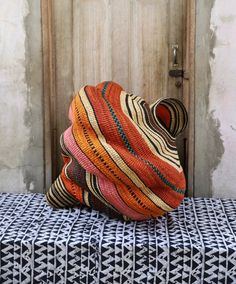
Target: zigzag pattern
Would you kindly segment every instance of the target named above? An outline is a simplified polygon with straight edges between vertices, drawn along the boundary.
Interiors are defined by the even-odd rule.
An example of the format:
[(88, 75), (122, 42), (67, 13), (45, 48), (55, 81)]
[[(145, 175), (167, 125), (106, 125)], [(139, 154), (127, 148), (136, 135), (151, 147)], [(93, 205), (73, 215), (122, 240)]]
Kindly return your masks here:
[(13, 283), (45, 283), (114, 284), (146, 284), (173, 283), (177, 284), (222, 283), (236, 283), (236, 200), (228, 199), (198, 198), (185, 198), (179, 207), (163, 216), (147, 221), (126, 221), (110, 218), (105, 214), (84, 206), (67, 209), (54, 209), (48, 206), (44, 194), (13, 194), (1, 193), (0, 198), (0, 284)]

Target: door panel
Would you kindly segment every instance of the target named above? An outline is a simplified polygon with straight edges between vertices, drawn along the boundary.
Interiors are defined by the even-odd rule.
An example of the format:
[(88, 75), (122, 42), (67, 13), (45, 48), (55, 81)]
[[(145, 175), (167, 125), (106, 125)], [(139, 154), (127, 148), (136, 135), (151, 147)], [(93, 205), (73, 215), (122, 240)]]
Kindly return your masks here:
[(172, 54), (171, 45), (178, 43), (179, 47), (178, 53), (179, 67), (181, 68), (182, 59), (183, 1), (149, 0), (115, 0), (111, 1), (107, 0), (75, 0), (73, 7), (73, 52), (74, 86), (75, 91), (85, 84), (95, 84), (100, 81), (105, 80), (113, 80), (121, 84), (127, 90), (143, 97), (148, 101), (152, 101), (159, 97), (166, 96), (172, 92), (171, 96), (175, 96), (181, 97), (181, 90), (177, 90), (175, 86), (175, 80), (168, 78), (168, 71), (171, 67), (172, 59)]
[(132, 2), (132, 12), (131, 16), (132, 20), (130, 34), (131, 43), (130, 66), (131, 80), (130, 89), (137, 95), (144, 97), (144, 99), (150, 102), (157, 99), (159, 97), (166, 96), (167, 90), (168, 72), (164, 72), (168, 70), (168, 18), (166, 14), (168, 1), (138, 0)]
[[(185, 0), (78, 0), (70, 1), (62, 0), (58, 1), (52, 0), (52, 23), (55, 53), (55, 110), (56, 114), (54, 119), (55, 145), (53, 151), (56, 153), (54, 175), (57, 175), (60, 171), (62, 163), (60, 153), (59, 136), (69, 125), (67, 114), (73, 91), (77, 91), (84, 85), (88, 84), (95, 85), (101, 81), (110, 80), (117, 82), (127, 91), (143, 97), (148, 102), (152, 102), (161, 97), (173, 97), (183, 100), (182, 78), (174, 78), (169, 76), (169, 70), (174, 68), (183, 69), (183, 49), (185, 25)], [(178, 43), (178, 66), (173, 67), (173, 51), (171, 47)], [(179, 147), (182, 163), (184, 162), (183, 136), (179, 142)], [(176, 81), (181, 82), (177, 88)]]

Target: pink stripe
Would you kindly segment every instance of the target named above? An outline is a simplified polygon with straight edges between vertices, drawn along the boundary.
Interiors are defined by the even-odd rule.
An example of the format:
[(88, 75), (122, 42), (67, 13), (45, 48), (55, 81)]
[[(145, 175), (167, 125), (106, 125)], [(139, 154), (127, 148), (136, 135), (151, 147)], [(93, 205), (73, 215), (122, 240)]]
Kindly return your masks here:
[(113, 205), (123, 214), (133, 219), (138, 220), (144, 220), (145, 216), (140, 214), (135, 211), (134, 211), (125, 204), (119, 195), (113, 183), (111, 183), (105, 179), (100, 177), (98, 177), (98, 180), (100, 188), (102, 191), (103, 196), (104, 194), (105, 199), (109, 200), (112, 204)]
[(72, 126), (70, 126), (64, 133), (64, 140), (65, 146), (69, 149), (71, 153), (77, 160), (84, 169), (92, 173), (97, 174), (101, 172), (96, 168), (94, 166), (86, 156), (80, 149), (76, 143), (73, 136), (72, 131)]
[(99, 184), (103, 194), (105, 198), (123, 214), (133, 219), (141, 220), (146, 219), (144, 215), (140, 214), (127, 206), (120, 197), (113, 183), (110, 182), (103, 173), (96, 168), (92, 163), (84, 154), (80, 149), (76, 143), (73, 136), (72, 131), (72, 126), (70, 126), (64, 133), (64, 141), (65, 145), (80, 164), (85, 170), (97, 176), (98, 178)]

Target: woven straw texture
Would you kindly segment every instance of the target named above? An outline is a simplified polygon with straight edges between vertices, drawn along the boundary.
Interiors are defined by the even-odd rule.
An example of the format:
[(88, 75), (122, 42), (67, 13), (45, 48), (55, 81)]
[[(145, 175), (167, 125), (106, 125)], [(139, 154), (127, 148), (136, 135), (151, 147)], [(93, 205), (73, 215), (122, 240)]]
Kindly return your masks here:
[(121, 86), (113, 82), (103, 82), (95, 86), (84, 86), (74, 97), (69, 109), (69, 118), (72, 125), (61, 135), (60, 140), (64, 165), (60, 174), (46, 194), (47, 200), (51, 206), (58, 208), (75, 206), (79, 204), (84, 204), (97, 210), (106, 212), (111, 216), (119, 216), (125, 219), (138, 220), (151, 219), (173, 210), (179, 206), (184, 197), (186, 185), (184, 174), (179, 159), (176, 143), (176, 136), (186, 128), (187, 122), (187, 114), (183, 105), (179, 100), (172, 98), (163, 98), (149, 105), (140, 97), (125, 92)]

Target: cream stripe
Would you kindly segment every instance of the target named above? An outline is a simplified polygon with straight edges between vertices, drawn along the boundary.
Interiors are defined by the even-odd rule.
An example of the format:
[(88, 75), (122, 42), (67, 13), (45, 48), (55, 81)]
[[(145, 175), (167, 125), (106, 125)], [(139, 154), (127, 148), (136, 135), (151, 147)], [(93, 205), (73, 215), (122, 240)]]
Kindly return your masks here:
[(48, 194), (49, 194), (49, 198), (53, 200), (55, 202), (55, 206), (59, 207), (57, 205), (58, 203), (61, 208), (62, 208), (66, 205), (62, 203), (61, 204), (61, 200), (59, 200), (57, 196), (55, 195), (57, 194), (54, 194), (52, 189), (50, 187)]
[(175, 135), (174, 130), (176, 125), (175, 118), (176, 120), (176, 116), (175, 113), (173, 109), (173, 105), (172, 104), (170, 108), (170, 105), (169, 105), (164, 102), (162, 104), (166, 106), (171, 113), (171, 117), (170, 132), (173, 134), (171, 135)]
[(172, 211), (174, 208), (171, 207), (156, 195), (147, 187), (145, 185), (136, 174), (136, 173), (131, 170), (116, 151), (107, 143), (105, 138), (101, 132), (92, 108), (84, 90), (84, 88), (83, 87), (80, 91), (80, 97), (85, 107), (88, 114), (88, 118), (94, 130), (97, 134), (100, 142), (106, 150), (112, 157), (116, 164), (120, 169), (122, 171), (126, 174), (127, 177), (132, 177), (131, 182), (133, 182), (147, 197), (151, 199), (151, 201), (159, 207), (166, 211)]
[[(130, 103), (128, 103), (130, 108), (130, 110), (132, 114), (132, 118), (135, 120), (137, 120), (137, 116), (135, 110), (133, 106), (132, 100), (133, 98), (135, 99), (133, 94), (130, 94), (128, 97), (128, 101), (130, 101)], [(122, 105), (121, 106), (125, 105), (126, 107), (126, 101), (124, 101), (126, 100), (122, 101)], [(122, 97), (122, 93), (125, 91), (121, 91), (121, 95)]]
[[(164, 99), (160, 99), (151, 105), (150, 107), (152, 110), (152, 112), (155, 117), (157, 122), (161, 127), (161, 128), (165, 130), (169, 136), (173, 138), (175, 137), (185, 129), (187, 125), (187, 113), (185, 107), (182, 102), (181, 102), (174, 98), (172, 98), (168, 97)], [(168, 131), (160, 124), (156, 114), (156, 109), (160, 103), (165, 106), (170, 110), (171, 114), (175, 119), (171, 121), (170, 131)], [(175, 109), (177, 113), (178, 114), (174, 114), (173, 109)], [(178, 124), (177, 130), (175, 129), (177, 125), (176, 120)], [(173, 134), (170, 133), (171, 130)]]
[(85, 189), (83, 192), (83, 197), (84, 201), (87, 206), (91, 207), (90, 203), (89, 202), (89, 194)]
[[(71, 200), (64, 196), (63, 192), (62, 194), (63, 190), (63, 189), (60, 184), (58, 180), (59, 179), (56, 179), (55, 184), (54, 184), (57, 189), (57, 192), (60, 197), (60, 200), (63, 202), (69, 203), (67, 202), (71, 203), (69, 204), (73, 203)], [(66, 205), (65, 203), (64, 205)]]
[(64, 190), (63, 189), (61, 185), (58, 180), (60, 176), (56, 179), (55, 183), (58, 189), (59, 188), (60, 190)]
[[(150, 108), (154, 117), (155, 117), (156, 122), (159, 126), (173, 142), (174, 141), (176, 140), (174, 136), (172, 136), (170, 132), (160, 123), (156, 113), (156, 109), (158, 105), (163, 99), (160, 99), (158, 100), (154, 103), (150, 105)], [(167, 97), (166, 99), (168, 99)]]
[(64, 152), (66, 152), (68, 155), (66, 157), (70, 158), (70, 160), (66, 167), (65, 168), (64, 172), (66, 176), (69, 180), (71, 180), (68, 175), (67, 173), (67, 169), (70, 165), (72, 162), (72, 158), (70, 157), (68, 152), (67, 151), (64, 147), (62, 135), (60, 137), (60, 145)]
[[(142, 119), (143, 123), (145, 129), (149, 131), (149, 135), (151, 135), (154, 140), (159, 143), (161, 143), (162, 149), (164, 149), (171, 153), (173, 153), (176, 151), (171, 150), (168, 148), (168, 144), (163, 136), (162, 136), (156, 132), (151, 128), (150, 127), (146, 122), (146, 121)], [(140, 105), (141, 101), (143, 101), (143, 99), (136, 101), (134, 101), (135, 104), (137, 109), (143, 113), (142, 117), (145, 117), (143, 108)], [(173, 141), (175, 141), (175, 139), (170, 139)], [(123, 94), (124, 95), (126, 95), (125, 91)]]
[(63, 198), (65, 198), (67, 200), (69, 201), (67, 202), (74, 203), (76, 198), (72, 196), (69, 195), (71, 195), (66, 189), (61, 179), (60, 174), (56, 181), (56, 184), (60, 190), (61, 194), (62, 196), (63, 194)]
[(91, 172), (90, 174), (87, 170), (86, 173), (86, 183), (89, 189), (100, 201), (104, 203), (103, 199), (101, 198), (94, 189), (91, 181), (92, 177)]
[[(145, 119), (143, 120), (142, 118), (143, 125), (144, 125), (144, 129), (148, 129), (147, 130), (153, 139), (153, 140), (158, 142), (160, 139), (161, 145), (163, 148), (164, 146), (164, 150), (171, 154), (176, 153), (176, 151), (174, 150), (169, 149), (168, 144), (164, 137), (158, 133), (153, 130), (147, 123)], [(139, 106), (138, 102), (136, 103), (138, 108), (141, 112), (143, 115), (140, 117), (145, 117), (144, 111), (142, 107), (140, 106)]]
[[(173, 127), (174, 127), (175, 130), (174, 135), (178, 135), (186, 126), (186, 124), (187, 120), (185, 116), (187, 115), (186, 112), (180, 104), (179, 102), (171, 101), (169, 103), (167, 102), (163, 102), (163, 106), (164, 104), (169, 110), (171, 106), (173, 110), (174, 108), (177, 114), (175, 115), (173, 111), (173, 116), (175, 117), (175, 121), (174, 119), (173, 122), (177, 121), (177, 123), (175, 123)], [(177, 125), (177, 130), (176, 128)]]
[[(175, 168), (178, 172), (182, 172), (182, 168), (180, 162), (178, 158), (177, 149), (175, 157), (172, 153), (166, 151), (164, 152), (162, 148), (162, 145), (160, 145), (158, 140), (155, 139), (155, 142), (153, 138), (151, 142), (155, 143), (159, 150), (163, 155), (159, 154), (152, 144), (151, 144), (147, 138), (148, 135), (150, 139), (151, 138), (150, 135), (151, 135), (148, 130), (143, 124), (144, 124), (140, 114), (139, 117), (141, 118), (142, 122), (141, 124), (138, 119), (136, 124), (135, 121), (132, 120), (128, 114), (128, 112), (125, 101), (125, 94), (124, 92), (121, 96), (121, 99), (122, 109), (126, 115), (132, 123), (143, 138), (146, 142), (149, 148), (152, 152), (155, 155), (159, 157), (159, 158)], [(179, 164), (179, 166), (178, 166), (170, 161), (170, 160), (165, 159), (166, 156), (170, 157), (172, 160), (173, 161)]]
[(86, 171), (86, 182), (89, 189), (94, 195), (95, 196), (104, 204), (108, 207), (109, 207), (118, 212), (113, 206), (106, 201), (103, 197), (98, 194), (97, 193), (93, 186), (92, 178), (95, 176)]
[(58, 184), (59, 184), (61, 189), (63, 190), (64, 189), (67, 193), (67, 191), (61, 178), (59, 174), (59, 176), (57, 180), (58, 180)]
[[(161, 142), (161, 146), (165, 148), (161, 148), (165, 150), (162, 151), (167, 151), (171, 154), (176, 153), (176, 151), (170, 149), (169, 150), (168, 143), (163, 136), (153, 130), (146, 122), (146, 120), (142, 120), (143, 122), (143, 124), (149, 133), (152, 137), (154, 141), (158, 142), (159, 141)], [(138, 106), (142, 114), (143, 114), (142, 117), (145, 117), (144, 111), (142, 107)], [(173, 141), (172, 138), (171, 140)]]

